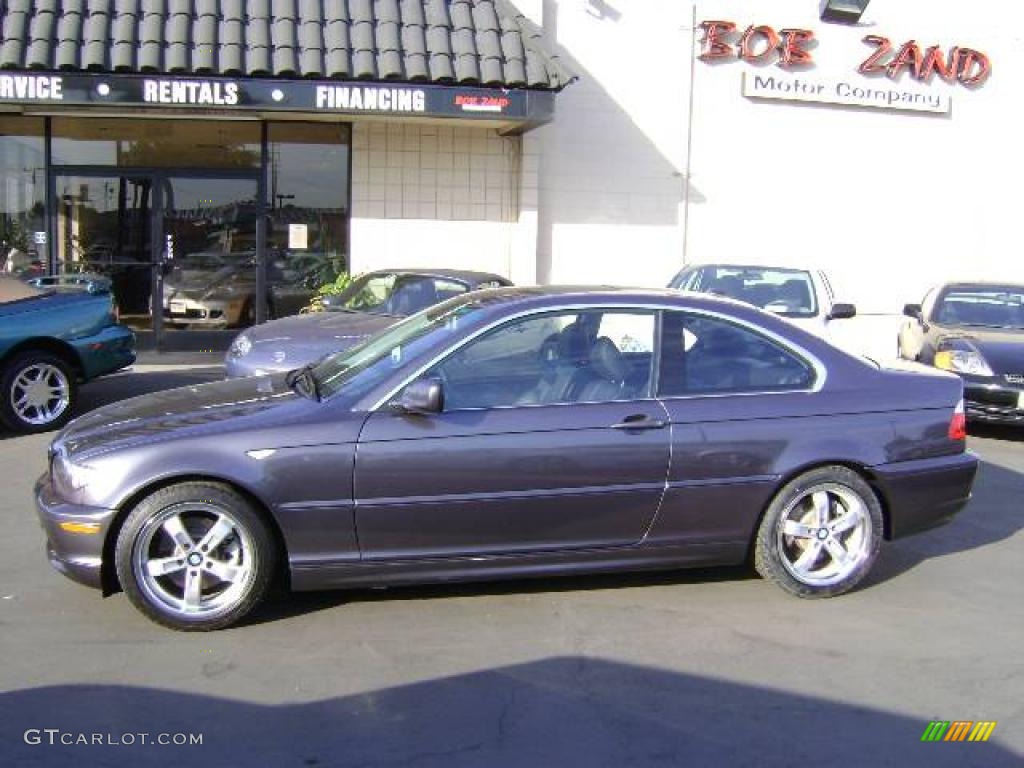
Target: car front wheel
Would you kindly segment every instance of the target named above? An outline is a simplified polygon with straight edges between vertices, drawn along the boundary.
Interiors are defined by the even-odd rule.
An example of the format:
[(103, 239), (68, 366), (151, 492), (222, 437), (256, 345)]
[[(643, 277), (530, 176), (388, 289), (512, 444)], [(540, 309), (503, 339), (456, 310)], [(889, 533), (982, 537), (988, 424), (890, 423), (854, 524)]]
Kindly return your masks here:
[(136, 608), (159, 624), (182, 631), (205, 631), (223, 628), (239, 621), (257, 605), (269, 589), (277, 557), (276, 546), (266, 522), (249, 501), (228, 486), (215, 483), (189, 482), (166, 487), (145, 498), (129, 513), (118, 536), (115, 553), (115, 565), (120, 584)]
[(61, 357), (42, 351), (26, 351), (17, 355), (7, 364), (0, 380), (3, 396), (0, 406), (0, 415), (7, 426), (16, 431), (26, 433), (40, 432), (61, 427), (70, 419), (76, 393), (76, 380), (68, 364)]
[(883, 529), (882, 507), (873, 490), (859, 474), (843, 466), (828, 466), (809, 471), (797, 477), (781, 489), (769, 505), (757, 534), (754, 551), (754, 564), (758, 573), (791, 594), (809, 598), (834, 596), (849, 591), (867, 575), (878, 555)]

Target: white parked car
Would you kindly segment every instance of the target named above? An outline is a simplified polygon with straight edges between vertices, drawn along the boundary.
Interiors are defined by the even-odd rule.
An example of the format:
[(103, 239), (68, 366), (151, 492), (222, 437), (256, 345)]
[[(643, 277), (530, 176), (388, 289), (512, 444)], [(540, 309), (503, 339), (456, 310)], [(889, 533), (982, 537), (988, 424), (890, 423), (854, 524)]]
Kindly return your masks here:
[(819, 270), (732, 264), (694, 264), (684, 268), (670, 282), (669, 287), (683, 290), (721, 295), (745, 302), (786, 318), (804, 329), (823, 337), (826, 333), (828, 323), (833, 320), (851, 318), (857, 314), (854, 304), (836, 302), (833, 290), (825, 273)]

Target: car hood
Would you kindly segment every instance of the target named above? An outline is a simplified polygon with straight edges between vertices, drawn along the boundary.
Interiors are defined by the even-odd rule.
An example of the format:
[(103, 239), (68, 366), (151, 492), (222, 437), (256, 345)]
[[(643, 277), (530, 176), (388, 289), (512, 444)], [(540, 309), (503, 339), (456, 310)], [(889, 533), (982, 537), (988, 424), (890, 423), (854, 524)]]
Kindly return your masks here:
[(187, 435), (193, 437), (222, 435), (226, 432), (255, 427), (266, 429), (279, 425), (293, 424), (322, 405), (295, 393), (287, 384), (283, 375), (275, 375), (223, 381), (178, 388), (140, 396), (102, 407), (70, 422), (53, 443), (55, 447), (61, 449), (70, 457), (82, 460), (116, 449)]
[(349, 311), (333, 311), (292, 316), (262, 324), (245, 332), (253, 346), (248, 355), (237, 360), (248, 368), (257, 368), (261, 370), (289, 370), (317, 360), (326, 355), (347, 349), (371, 335), (388, 327), (401, 319), (397, 316)]
[(333, 310), (292, 316), (268, 322), (250, 330), (248, 334), (254, 345), (292, 342), (303, 343), (311, 341), (332, 341), (349, 338), (363, 338), (387, 327), (399, 320), (398, 316), (343, 310)]
[(1024, 373), (1024, 331), (1012, 329), (943, 328), (938, 338), (938, 342), (955, 338), (965, 340), (976, 346), (996, 374)]

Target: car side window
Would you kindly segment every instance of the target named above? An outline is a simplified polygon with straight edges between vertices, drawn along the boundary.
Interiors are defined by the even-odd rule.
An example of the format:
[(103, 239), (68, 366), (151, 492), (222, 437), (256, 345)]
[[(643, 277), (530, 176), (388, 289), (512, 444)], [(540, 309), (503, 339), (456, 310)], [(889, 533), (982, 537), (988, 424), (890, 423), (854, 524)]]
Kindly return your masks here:
[(794, 353), (775, 342), (748, 329), (722, 319), (676, 312), (666, 312), (663, 317), (658, 395), (664, 397), (742, 392), (769, 392), (807, 389), (814, 383), (814, 372), (811, 366)]
[(449, 357), (426, 375), (441, 378), (446, 411), (470, 409), (626, 400), (650, 396), (655, 320), (653, 312), (603, 311), (572, 311), (536, 315), (509, 322), (473, 341)]
[(462, 294), (468, 291), (468, 286), (462, 283), (451, 280), (437, 278), (433, 280), (436, 297), (438, 302), (444, 301), (448, 299)]

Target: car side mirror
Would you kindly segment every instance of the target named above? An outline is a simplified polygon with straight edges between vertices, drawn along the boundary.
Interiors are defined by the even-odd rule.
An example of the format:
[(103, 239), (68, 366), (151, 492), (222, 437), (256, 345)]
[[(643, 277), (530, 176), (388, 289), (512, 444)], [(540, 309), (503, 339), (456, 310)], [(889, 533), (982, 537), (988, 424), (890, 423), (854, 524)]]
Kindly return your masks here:
[(392, 409), (400, 414), (423, 415), (430, 415), (440, 413), (443, 409), (443, 388), (440, 380), (436, 378), (421, 378), (408, 385), (398, 399), (391, 404)]
[(922, 321), (923, 319), (922, 305), (910, 303), (904, 305), (903, 311), (903, 315)]
[(832, 309), (828, 316), (827, 320), (849, 319), (855, 317), (857, 313), (856, 306), (849, 303), (837, 303), (832, 305)]

